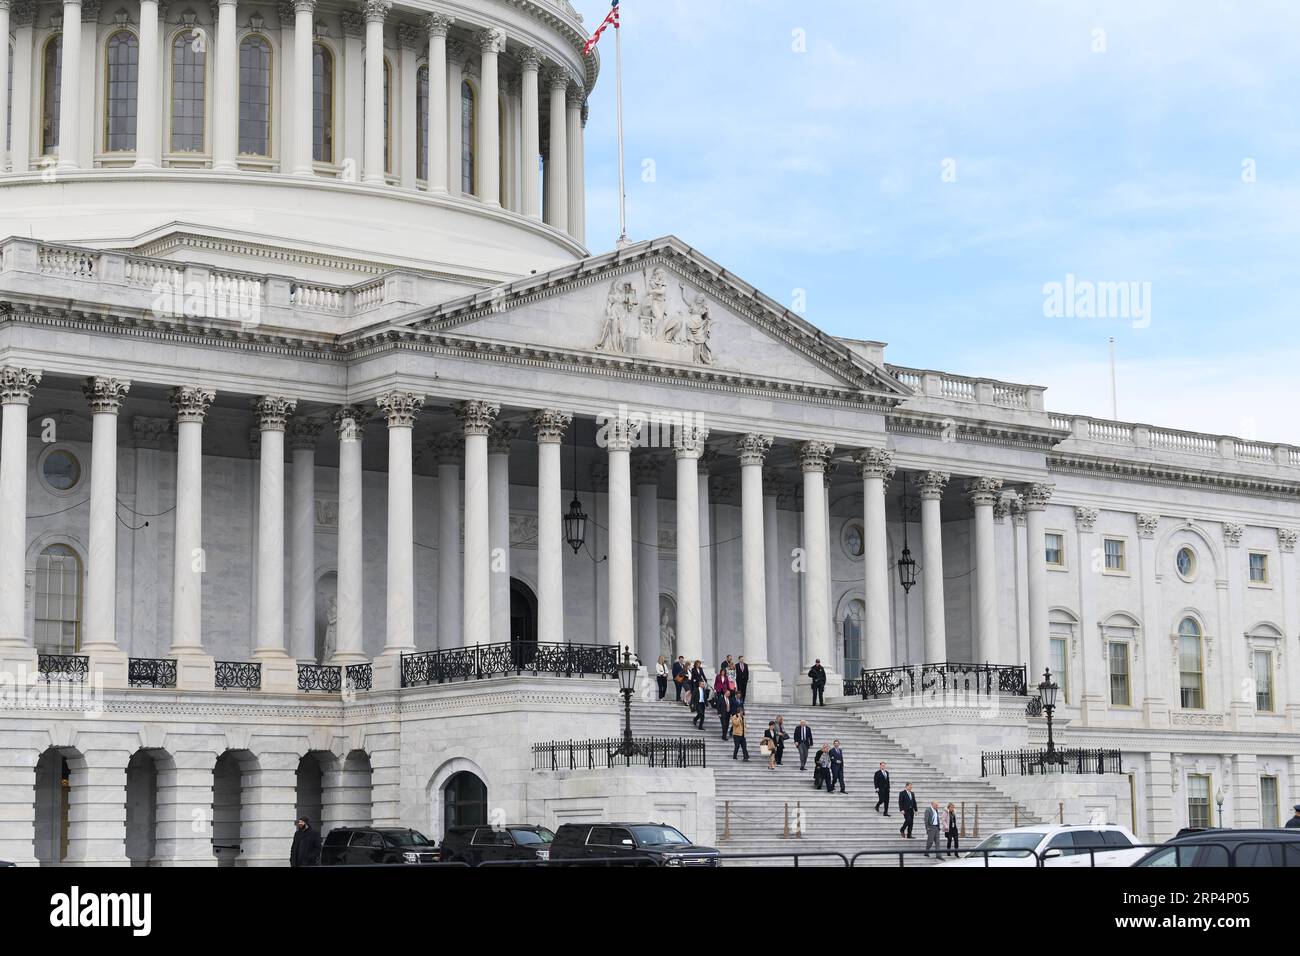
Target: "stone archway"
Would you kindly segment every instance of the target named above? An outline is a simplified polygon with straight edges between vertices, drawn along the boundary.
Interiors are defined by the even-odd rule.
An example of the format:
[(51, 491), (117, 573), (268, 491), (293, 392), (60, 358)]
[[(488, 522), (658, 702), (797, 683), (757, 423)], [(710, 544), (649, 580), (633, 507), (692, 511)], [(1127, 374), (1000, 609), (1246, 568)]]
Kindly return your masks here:
[(159, 781), (164, 772), (173, 768), (171, 757), (165, 750), (142, 748), (131, 755), (126, 768), (125, 852), (131, 866), (141, 867), (155, 865), (159, 862), (158, 846), (159, 820)]

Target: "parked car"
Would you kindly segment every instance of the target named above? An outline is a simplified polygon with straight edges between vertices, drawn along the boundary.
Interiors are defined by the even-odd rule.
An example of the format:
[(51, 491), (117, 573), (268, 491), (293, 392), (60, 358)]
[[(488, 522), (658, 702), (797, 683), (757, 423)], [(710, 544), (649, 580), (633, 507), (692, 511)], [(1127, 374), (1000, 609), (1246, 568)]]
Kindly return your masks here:
[(984, 851), (988, 851), (988, 867), (1036, 867), (1041, 857), (1044, 866), (1130, 866), (1147, 852), (1136, 845), (1140, 842), (1126, 827), (1108, 824), (1088, 824), (1084, 825), (1049, 825), (1027, 826), (998, 831), (988, 837), (960, 858), (940, 865), (956, 867), (981, 867), (986, 865)]
[(499, 826), (456, 826), (447, 830), (440, 847), (440, 859), (444, 862), (462, 862), (474, 865), (490, 861), (547, 861), (550, 856), (550, 846), (556, 835), (545, 827), (523, 824)]
[(588, 860), (626, 860), (626, 865), (721, 866), (720, 853), (717, 849), (695, 845), (676, 828), (663, 823), (589, 823), (585, 824), (563, 824), (557, 830), (551, 848), (550, 860), (579, 864)]
[(1139, 867), (1259, 867), (1300, 866), (1300, 831), (1280, 829), (1236, 829), (1208, 828), (1177, 835), (1161, 847), (1149, 851), (1133, 865)]
[(408, 865), (432, 864), (438, 862), (437, 848), (419, 831), (406, 828), (341, 827), (331, 830), (323, 842), (320, 862), (321, 866), (342, 865), (381, 865), (385, 864)]

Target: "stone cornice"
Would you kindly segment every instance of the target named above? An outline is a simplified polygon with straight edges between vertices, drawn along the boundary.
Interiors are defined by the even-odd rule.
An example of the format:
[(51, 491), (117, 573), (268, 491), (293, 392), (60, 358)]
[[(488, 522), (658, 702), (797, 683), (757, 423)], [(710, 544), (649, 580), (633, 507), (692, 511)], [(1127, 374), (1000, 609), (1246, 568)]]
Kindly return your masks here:
[(1046, 451), (1054, 447), (1060, 440), (1060, 433), (1046, 425), (1038, 426), (991, 421), (983, 418), (957, 419), (953, 416), (896, 409), (892, 409), (886, 417), (886, 430), (891, 433), (911, 435), (949, 441), (1006, 446), (1027, 447)]
[(1104, 458), (1059, 452), (1047, 455), (1047, 464), (1049, 471), (1061, 473), (1097, 474), (1128, 481), (1172, 487), (1195, 487), (1232, 493), (1240, 493), (1263, 497), (1290, 499), (1300, 498), (1300, 482), (1246, 474), (1212, 471), (1151, 462), (1114, 458)]

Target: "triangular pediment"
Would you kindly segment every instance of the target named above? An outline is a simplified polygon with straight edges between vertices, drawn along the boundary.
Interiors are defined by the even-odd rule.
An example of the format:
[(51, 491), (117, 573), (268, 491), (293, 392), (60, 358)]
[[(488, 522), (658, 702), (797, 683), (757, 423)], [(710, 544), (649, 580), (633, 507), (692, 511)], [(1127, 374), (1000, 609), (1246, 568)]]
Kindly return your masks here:
[(643, 243), (445, 303), (397, 322), (408, 333), (435, 335), (444, 343), (463, 342), (466, 348), (516, 347), (539, 351), (562, 363), (632, 366), (646, 372), (698, 379), (757, 381), (819, 391), (869, 393), (877, 399), (900, 400), (911, 395), (892, 375), (672, 237)]

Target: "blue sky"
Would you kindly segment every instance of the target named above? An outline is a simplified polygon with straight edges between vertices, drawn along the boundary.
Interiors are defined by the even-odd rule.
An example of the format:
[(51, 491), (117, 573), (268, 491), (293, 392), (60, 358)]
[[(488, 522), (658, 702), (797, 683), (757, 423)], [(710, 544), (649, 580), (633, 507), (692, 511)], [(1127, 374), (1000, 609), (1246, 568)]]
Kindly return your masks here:
[[(1051, 410), (1109, 417), (1107, 338), (1117, 338), (1120, 418), (1300, 445), (1300, 312), (1296, 292), (1300, 270), (1300, 4), (1292, 0), (983, 0), (622, 0), (629, 229), (634, 240), (674, 233), (787, 305), (803, 290), (808, 319), (832, 334), (885, 341), (890, 362), (1046, 385)], [(613, 33), (607, 33), (587, 131), (588, 241), (594, 252), (612, 248), (617, 232)], [(1072, 274), (1083, 281), (1150, 283), (1150, 325), (1121, 318), (1044, 317), (1044, 286)], [(590, 28), (609, 10), (607, 0), (574, 0)]]

